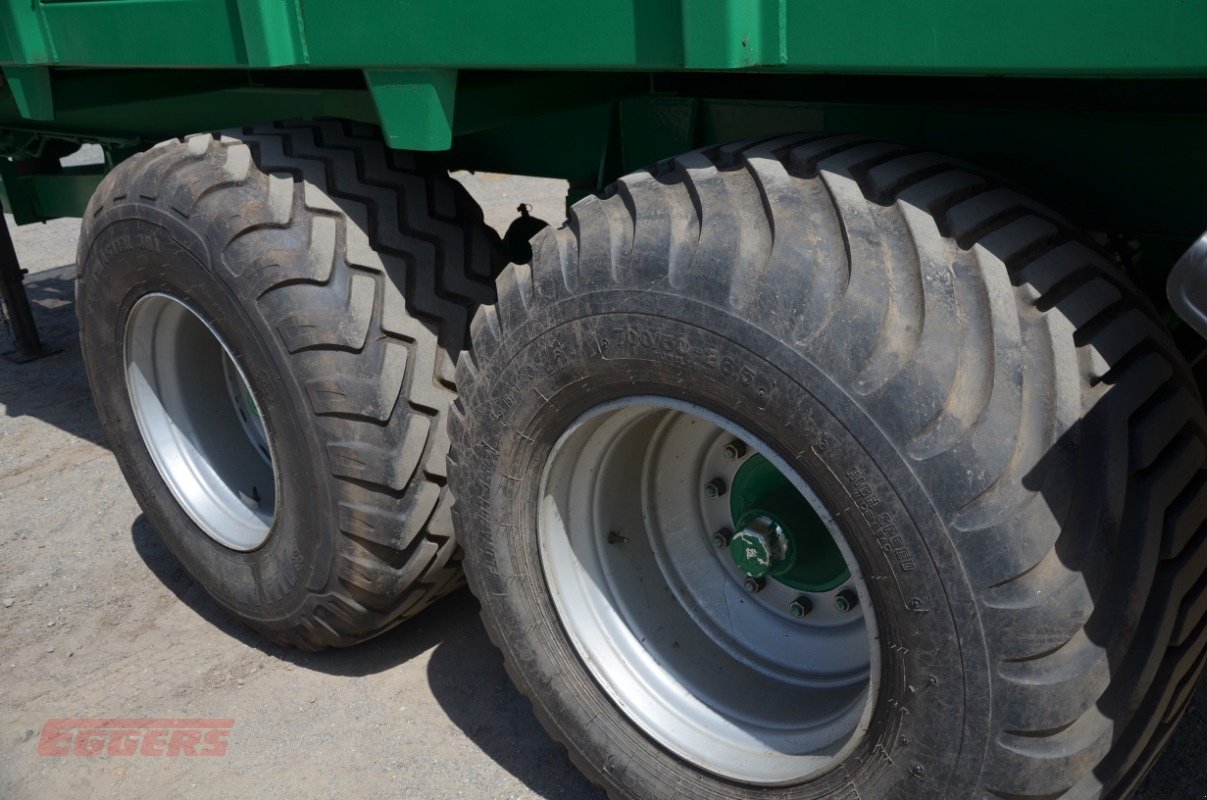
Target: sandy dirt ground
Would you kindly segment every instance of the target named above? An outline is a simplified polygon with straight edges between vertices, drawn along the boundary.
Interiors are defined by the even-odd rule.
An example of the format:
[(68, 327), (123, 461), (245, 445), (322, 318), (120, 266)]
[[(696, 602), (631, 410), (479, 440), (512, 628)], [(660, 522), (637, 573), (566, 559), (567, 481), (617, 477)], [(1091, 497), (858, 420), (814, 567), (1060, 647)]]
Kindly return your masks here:
[[(514, 691), (477, 621), (477, 603), (463, 590), (383, 637), (352, 649), (308, 655), (267, 644), (218, 609), (167, 552), (129, 494), (93, 410), (78, 352), (71, 283), (78, 221), (64, 220), (14, 231), (44, 340), (62, 353), (21, 367), (0, 359), (0, 800), (55, 798), (471, 798), (478, 800), (513, 798), (601, 798), (536, 724), (525, 701)], [(39, 756), (39, 731), (52, 718), (197, 718), (234, 720), (222, 757), (155, 756)], [(1207, 795), (1207, 690), (1203, 689), (1140, 796), (1144, 800), (1203, 800)], [(504, 230), (520, 201), (532, 202), (536, 216), (561, 221), (564, 183), (485, 175), (459, 175), (483, 204), (491, 224)]]

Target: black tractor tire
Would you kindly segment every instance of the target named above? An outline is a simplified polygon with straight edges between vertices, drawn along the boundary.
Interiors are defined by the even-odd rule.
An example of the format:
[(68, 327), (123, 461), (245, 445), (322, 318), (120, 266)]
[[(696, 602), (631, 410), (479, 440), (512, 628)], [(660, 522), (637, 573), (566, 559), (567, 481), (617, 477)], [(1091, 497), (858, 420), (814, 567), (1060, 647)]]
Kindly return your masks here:
[[(412, 154), (387, 149), (377, 128), (331, 120), (307, 124), (267, 125), (165, 142), (121, 164), (103, 180), (87, 208), (79, 242), (77, 291), (82, 351), (96, 404), (110, 444), (137, 500), (172, 553), (222, 607), (273, 641), (310, 650), (354, 644), (388, 629), (463, 583), (446, 486), (446, 411), (455, 395), (454, 363), (465, 342), (472, 310), (494, 298), (493, 279), (502, 265), (501, 244), (472, 199), (446, 172), (420, 164)], [(266, 542), (249, 553), (231, 549), (205, 533), (183, 509), (157, 469), (138, 428), (123, 370), (123, 337), (132, 304), (154, 291), (185, 301), (224, 341), (262, 408), (278, 469), (277, 510)]]
[[(458, 366), (459, 395), (451, 416), (450, 479), (469, 583), (512, 678), (574, 762), (613, 798), (860, 798), (864, 800), (1122, 800), (1141, 782), (1192, 697), (1207, 658), (1207, 434), (1203, 404), (1185, 364), (1143, 300), (1106, 258), (1061, 216), (949, 158), (861, 137), (787, 136), (705, 149), (662, 162), (574, 205), (567, 226), (536, 235), (531, 265), (509, 265), (498, 278), (498, 305), (480, 308), (471, 326), (474, 349)], [(559, 437), (588, 409), (634, 395), (658, 395), (710, 409), (755, 432), (800, 474), (817, 476), (816, 492), (842, 524), (872, 598), (880, 635), (880, 691), (868, 731), (855, 751), (826, 772), (793, 785), (759, 786), (718, 777), (685, 761), (644, 733), (595, 682), (563, 628), (542, 569), (536, 528), (542, 470)]]

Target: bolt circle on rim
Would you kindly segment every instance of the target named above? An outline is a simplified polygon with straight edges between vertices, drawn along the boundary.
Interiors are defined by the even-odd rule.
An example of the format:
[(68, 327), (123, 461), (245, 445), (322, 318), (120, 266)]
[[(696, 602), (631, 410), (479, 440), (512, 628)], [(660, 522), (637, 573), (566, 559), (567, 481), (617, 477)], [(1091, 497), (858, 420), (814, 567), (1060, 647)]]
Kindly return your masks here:
[[(578, 419), (560, 438), (546, 460), (539, 495), (537, 538), (542, 567), (556, 610), (575, 650), (601, 687), (638, 728), (671, 752), (715, 775), (757, 785), (785, 785), (817, 776), (834, 767), (863, 740), (878, 692), (879, 664), (874, 616), (863, 580), (840, 528), (803, 479), (758, 438), (717, 414), (692, 404), (656, 397), (637, 397), (599, 406)], [(801, 519), (819, 521), (842, 559), (842, 582), (799, 587), (799, 570), (778, 579), (773, 565), (793, 546), (795, 562), (827, 557), (826, 549), (804, 547), (820, 535), (815, 530), (794, 543), (780, 521), (763, 516), (737, 524), (729, 503), (738, 471), (758, 457), (783, 476), (775, 509), (799, 527)], [(833, 597), (846, 591), (863, 600), (843, 614)], [(808, 509), (790, 508), (783, 482)], [(708, 486), (730, 486), (730, 493), (707, 491)], [(743, 442), (740, 456), (727, 443)], [(821, 571), (833, 578), (833, 564)]]
[(233, 354), (214, 328), (184, 301), (168, 294), (152, 293), (139, 298), (127, 316), (124, 344), (124, 370), (129, 397), (141, 437), (158, 471), (182, 509), (210, 538), (237, 551), (250, 551), (262, 546), (269, 536), (276, 513), (277, 479), (270, 441), (259, 404)]

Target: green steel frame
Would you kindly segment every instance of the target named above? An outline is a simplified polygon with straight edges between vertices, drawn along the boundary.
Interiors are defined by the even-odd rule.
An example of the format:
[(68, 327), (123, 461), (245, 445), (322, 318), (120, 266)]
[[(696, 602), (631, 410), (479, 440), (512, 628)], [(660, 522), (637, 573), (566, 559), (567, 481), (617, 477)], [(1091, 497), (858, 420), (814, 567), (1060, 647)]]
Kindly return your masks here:
[[(444, 152), (450, 166), (568, 177), (576, 193), (589, 192), (628, 170), (697, 146), (743, 136), (795, 131), (850, 131), (889, 137), (965, 158), (1025, 187), (1107, 238), (1144, 242), (1141, 277), (1153, 283), (1207, 225), (1207, 147), (1207, 4), (1170, 0), (748, 0), (408, 0), (0, 0), (0, 141), (2, 198), (21, 223), (78, 214), (106, 168), (156, 140), (185, 133), (290, 118), (338, 117), (380, 123), (392, 147)], [(66, 146), (95, 141), (105, 148), (106, 165), (63, 170), (56, 159)]]
[(762, 67), (819, 72), (858, 72), (930, 74), (1135, 75), (1203, 75), (1207, 64), (1207, 9), (1202, 4), (1170, 0), (1012, 0), (682, 0), (517, 0), (510, 2), (488, 0), (282, 0), (5, 0), (0, 9), (5, 36), (0, 45), (0, 62), (14, 64), (183, 67), (275, 67), (457, 69), (724, 69)]

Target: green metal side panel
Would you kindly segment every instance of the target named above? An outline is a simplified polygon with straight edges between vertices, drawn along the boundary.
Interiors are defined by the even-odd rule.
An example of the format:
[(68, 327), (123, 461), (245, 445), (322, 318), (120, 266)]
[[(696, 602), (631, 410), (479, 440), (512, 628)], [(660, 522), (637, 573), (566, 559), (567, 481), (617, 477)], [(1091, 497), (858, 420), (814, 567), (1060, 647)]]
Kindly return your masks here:
[(768, 69), (802, 72), (899, 73), (946, 75), (1207, 76), (1207, 3), (1196, 0), (756, 0), (259, 0), (0, 0), (0, 63), (117, 66), (277, 67), (288, 66), (400, 69)]
[(176, 73), (150, 70), (120, 73), (95, 72), (75, 74), (54, 84), (55, 119), (46, 122), (22, 120), (13, 97), (0, 90), (0, 128), (112, 141), (141, 140), (144, 144), (189, 132), (227, 128), (268, 121), (321, 116), (376, 122), (378, 118), (370, 94), (363, 90), (324, 88), (271, 89), (237, 84), (227, 74)]
[(783, 64), (821, 71), (975, 75), (1202, 75), (1207, 74), (1207, 3), (1191, 0), (845, 0), (840, 2), (814, 1), (785, 3), (786, 47)]
[(126, 63), (153, 66), (249, 64), (240, 24), (232, 4), (210, 0), (84, 0), (80, 2), (41, 2), (39, 11), (53, 49), (55, 63), (88, 66)]
[(671, 68), (683, 66), (681, 3), (664, 0), (565, 0), (558, 2), (543, 0), (410, 0), (404, 5), (392, 0), (305, 0), (305, 15), (313, 63), (334, 66), (386, 66), (506, 68)]
[(307, 59), (300, 0), (24, 0), (5, 0), (10, 14), (25, 21), (29, 41), (37, 38), (35, 31), (42, 30), (46, 43), (41, 59), (29, 60), (73, 66), (240, 66), (265, 67), (304, 65)]

